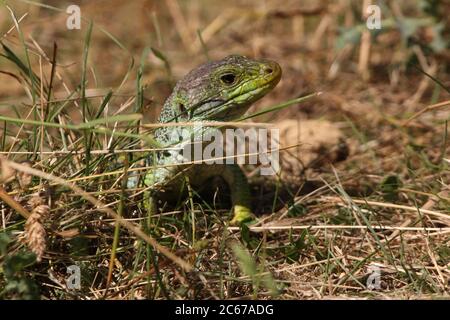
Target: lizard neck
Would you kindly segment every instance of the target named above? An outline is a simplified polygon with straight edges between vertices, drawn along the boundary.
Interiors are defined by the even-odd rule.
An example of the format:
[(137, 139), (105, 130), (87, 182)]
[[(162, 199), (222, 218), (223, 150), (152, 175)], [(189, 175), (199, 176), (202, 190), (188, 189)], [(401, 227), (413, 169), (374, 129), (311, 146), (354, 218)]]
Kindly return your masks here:
[[(183, 121), (177, 117), (175, 110), (174, 105), (174, 93), (168, 97), (164, 104), (160, 114), (157, 122), (161, 124), (166, 124)], [(155, 140), (163, 146), (167, 146), (174, 143), (171, 139), (173, 134), (177, 127), (171, 126), (161, 126), (155, 130), (154, 136)]]

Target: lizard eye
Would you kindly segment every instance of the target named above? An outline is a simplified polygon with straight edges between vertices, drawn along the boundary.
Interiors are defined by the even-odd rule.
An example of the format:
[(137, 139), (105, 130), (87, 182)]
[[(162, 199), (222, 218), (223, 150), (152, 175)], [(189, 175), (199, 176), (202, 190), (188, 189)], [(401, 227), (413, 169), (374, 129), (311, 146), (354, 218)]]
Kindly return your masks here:
[(236, 77), (234, 74), (230, 73), (226, 73), (220, 77), (221, 82), (227, 85), (231, 85), (235, 83)]

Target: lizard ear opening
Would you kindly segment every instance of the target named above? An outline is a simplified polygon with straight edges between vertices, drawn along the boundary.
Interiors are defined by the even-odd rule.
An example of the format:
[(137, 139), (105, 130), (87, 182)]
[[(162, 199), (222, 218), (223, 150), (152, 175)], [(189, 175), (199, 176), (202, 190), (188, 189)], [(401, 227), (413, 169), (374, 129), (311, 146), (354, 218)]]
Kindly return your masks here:
[(186, 114), (186, 108), (184, 104), (183, 103), (179, 103), (179, 109), (182, 114)]
[(177, 109), (177, 114), (180, 120), (184, 121), (188, 120), (191, 116), (190, 111), (186, 106), (186, 104), (182, 102), (178, 102), (177, 104), (178, 110)]

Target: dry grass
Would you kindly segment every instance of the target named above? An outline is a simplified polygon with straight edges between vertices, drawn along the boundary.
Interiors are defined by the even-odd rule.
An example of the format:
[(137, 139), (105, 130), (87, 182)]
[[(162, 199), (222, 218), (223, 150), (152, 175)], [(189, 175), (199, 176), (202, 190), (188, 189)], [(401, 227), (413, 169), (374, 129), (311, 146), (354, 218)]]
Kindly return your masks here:
[[(84, 20), (80, 31), (65, 29), (65, 6), (61, 2), (45, 1), (48, 7), (17, 1), (0, 9), (0, 39), (5, 46), (0, 57), (0, 184), (0, 298), (84, 299), (203, 299), (230, 298), (325, 299), (344, 298), (409, 299), (448, 298), (450, 273), (450, 180), (448, 147), (449, 91), (449, 51), (440, 51), (431, 46), (437, 21), (448, 19), (448, 2), (440, 1), (437, 12), (423, 13), (413, 1), (393, 1), (383, 8), (383, 19), (421, 18), (436, 19), (418, 26), (406, 40), (395, 25), (387, 23), (381, 34), (371, 38), (366, 31), (358, 33), (362, 10), (360, 1), (308, 2), (287, 1), (281, 9), (278, 1), (232, 1), (235, 7), (219, 1), (139, 1), (124, 4), (120, 1), (96, 1), (80, 4)], [(162, 206), (157, 214), (149, 217), (143, 203), (143, 188), (126, 190), (127, 175), (149, 169), (137, 167), (146, 153), (155, 148), (148, 134), (155, 128), (151, 124), (177, 78), (208, 58), (219, 58), (232, 53), (271, 58), (282, 64), (283, 78), (275, 91), (254, 106), (250, 112), (313, 92), (324, 92), (320, 96), (252, 121), (286, 129), (284, 146), (300, 145), (281, 151), (282, 171), (279, 177), (261, 178), (252, 166), (245, 167), (252, 184), (254, 208), (261, 221), (248, 229), (228, 226), (230, 214), (226, 188), (212, 190)], [(76, 264), (81, 268), (81, 290), (67, 288), (67, 267)], [(380, 286), (370, 291), (366, 280), (380, 272)], [(19, 240), (25, 234), (29, 244)]]

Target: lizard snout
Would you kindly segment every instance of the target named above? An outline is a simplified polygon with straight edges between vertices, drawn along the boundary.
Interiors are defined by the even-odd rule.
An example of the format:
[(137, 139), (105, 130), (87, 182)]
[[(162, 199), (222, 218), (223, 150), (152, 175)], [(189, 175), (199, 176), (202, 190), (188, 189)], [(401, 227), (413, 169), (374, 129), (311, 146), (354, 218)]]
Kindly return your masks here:
[(268, 60), (262, 60), (260, 65), (259, 74), (262, 79), (264, 79), (263, 81), (267, 83), (271, 83), (275, 86), (277, 84), (281, 77), (282, 71), (280, 65), (274, 61)]

